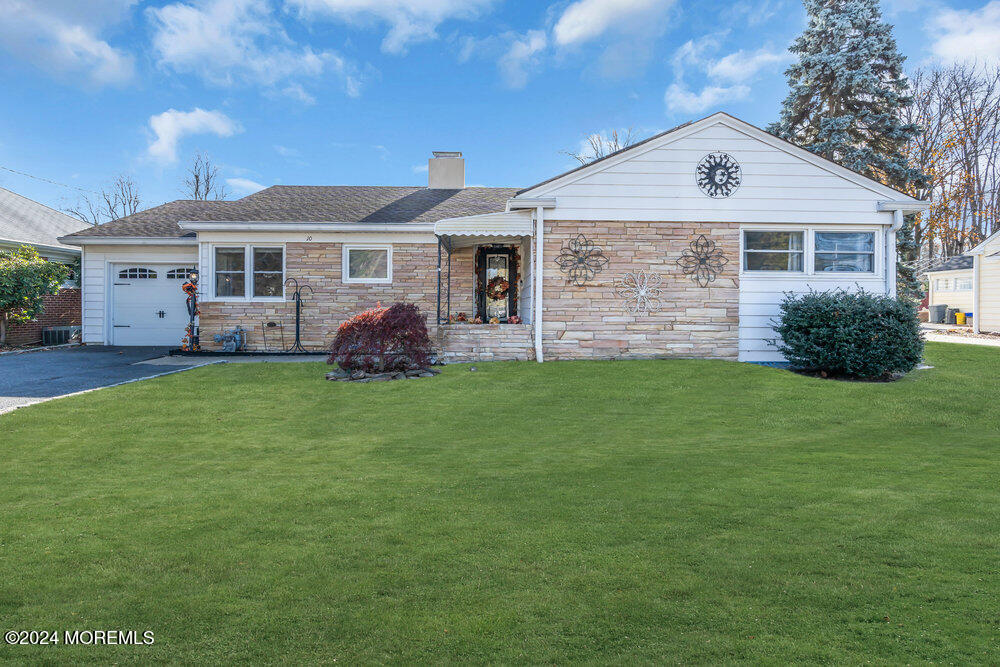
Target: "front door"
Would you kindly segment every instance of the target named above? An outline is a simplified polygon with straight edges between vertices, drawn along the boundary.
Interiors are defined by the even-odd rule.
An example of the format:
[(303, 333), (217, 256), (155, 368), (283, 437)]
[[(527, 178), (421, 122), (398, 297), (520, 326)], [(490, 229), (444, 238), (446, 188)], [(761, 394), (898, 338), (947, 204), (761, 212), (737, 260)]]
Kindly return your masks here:
[[(502, 321), (506, 320), (509, 316), (508, 309), (509, 300), (506, 294), (499, 298), (494, 298), (498, 287), (498, 281), (507, 281), (509, 286), (510, 275), (509, 270), (509, 254), (487, 253), (486, 258), (486, 272), (487, 290), (485, 303), (486, 319), (488, 321), (495, 317)], [(491, 297), (490, 289), (492, 285), (495, 295)]]
[(514, 249), (502, 246), (484, 246), (479, 248), (477, 255), (477, 316), (487, 323), (494, 318), (501, 322), (505, 322), (517, 312), (517, 270)]

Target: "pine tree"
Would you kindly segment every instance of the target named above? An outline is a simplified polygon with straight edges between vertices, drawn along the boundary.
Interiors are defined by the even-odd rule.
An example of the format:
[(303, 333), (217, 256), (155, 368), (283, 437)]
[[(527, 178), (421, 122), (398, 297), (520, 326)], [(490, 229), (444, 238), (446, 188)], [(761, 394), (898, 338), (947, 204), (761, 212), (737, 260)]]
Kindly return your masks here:
[[(786, 71), (790, 91), (783, 104), (779, 120), (768, 127), (768, 131), (847, 167), (897, 189), (909, 191), (924, 178), (921, 172), (909, 166), (903, 151), (906, 144), (920, 133), (919, 125), (904, 122), (902, 111), (912, 104), (908, 81), (902, 70), (904, 60), (892, 35), (892, 26), (882, 21), (878, 0), (803, 0), (808, 16), (808, 26), (789, 49), (800, 59)], [(902, 293), (910, 293), (917, 284), (911, 270), (900, 260), (898, 282)], [(904, 230), (900, 230), (900, 259), (911, 253)]]
[(917, 259), (919, 248), (915, 240), (914, 227), (914, 218), (911, 214), (904, 217), (904, 223), (901, 229), (897, 231), (896, 237), (897, 247), (897, 294), (915, 300), (921, 300), (924, 295), (922, 285), (916, 276), (916, 272), (911, 263)]

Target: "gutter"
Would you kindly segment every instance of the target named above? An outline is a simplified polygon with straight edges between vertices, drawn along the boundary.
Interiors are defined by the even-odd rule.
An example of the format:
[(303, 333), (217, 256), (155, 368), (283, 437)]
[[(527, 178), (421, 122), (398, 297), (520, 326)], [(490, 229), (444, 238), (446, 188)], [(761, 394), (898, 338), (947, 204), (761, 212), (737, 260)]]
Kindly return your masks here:
[(434, 223), (358, 223), (336, 222), (284, 222), (268, 221), (254, 222), (232, 221), (215, 221), (211, 222), (195, 221), (179, 221), (178, 226), (182, 229), (192, 231), (279, 231), (320, 232), (324, 231), (335, 232), (434, 232)]
[[(78, 250), (72, 247), (51, 245), (28, 241), (21, 241), (13, 239), (0, 238), (0, 244), (9, 244), (17, 246), (24, 245), (30, 246), (52, 252), (61, 252), (70, 255), (80, 254)], [(62, 241), (61, 237), (56, 239)]]
[(193, 237), (111, 237), (89, 236), (75, 237), (69, 236), (57, 238), (62, 243), (75, 246), (98, 245), (165, 245), (169, 246), (186, 245), (197, 245), (198, 241)]

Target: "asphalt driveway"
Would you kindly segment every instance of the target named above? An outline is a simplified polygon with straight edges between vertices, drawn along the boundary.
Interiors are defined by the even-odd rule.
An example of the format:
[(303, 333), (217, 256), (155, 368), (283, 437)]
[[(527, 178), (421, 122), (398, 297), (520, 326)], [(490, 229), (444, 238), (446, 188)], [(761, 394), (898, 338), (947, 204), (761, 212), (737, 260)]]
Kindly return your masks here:
[(164, 356), (169, 348), (161, 347), (125, 347), (85, 346), (64, 349), (5, 355), (0, 356), (0, 414), (22, 406), (69, 394), (201, 365), (204, 360), (194, 358), (188, 363), (171, 364), (168, 368), (136, 363)]

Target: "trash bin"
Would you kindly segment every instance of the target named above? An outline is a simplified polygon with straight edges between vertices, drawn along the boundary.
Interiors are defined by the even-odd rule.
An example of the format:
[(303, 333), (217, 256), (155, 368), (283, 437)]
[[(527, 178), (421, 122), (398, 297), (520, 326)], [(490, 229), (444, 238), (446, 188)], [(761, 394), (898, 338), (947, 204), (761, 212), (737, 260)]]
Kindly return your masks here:
[(956, 325), (966, 325), (966, 314), (960, 311), (955, 313)]
[(946, 315), (945, 324), (956, 324), (956, 316), (960, 309), (954, 308), (947, 308)]
[(943, 324), (945, 318), (947, 306), (944, 304), (939, 305), (933, 305), (929, 306), (929, 319), (930, 323)]
[(968, 312), (964, 313), (967, 327), (968, 326), (973, 326), (973, 313), (971, 312)]

